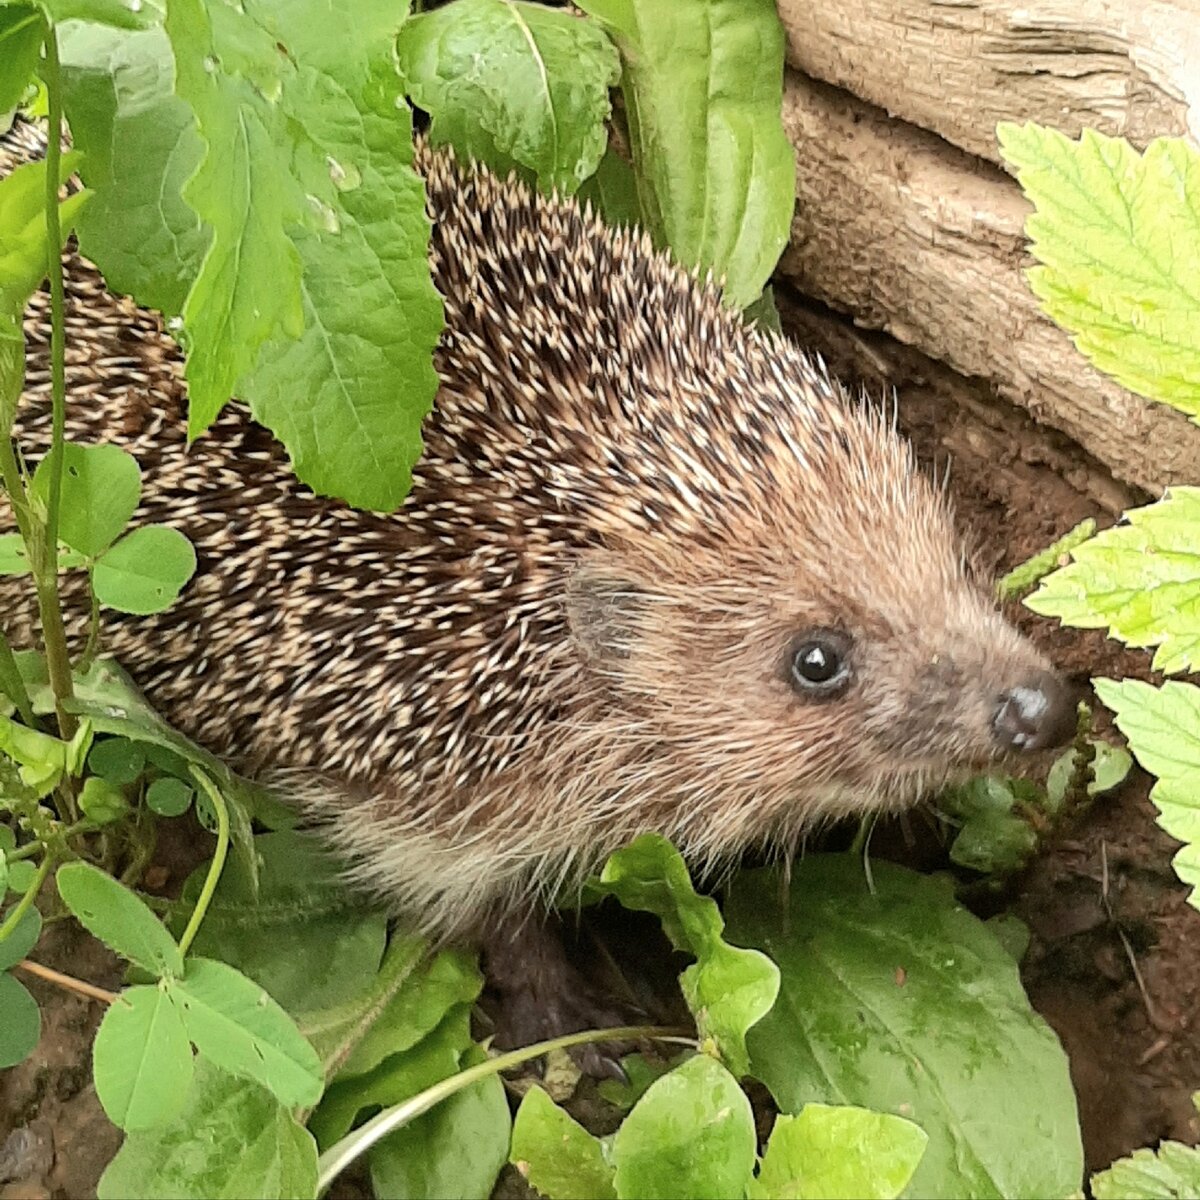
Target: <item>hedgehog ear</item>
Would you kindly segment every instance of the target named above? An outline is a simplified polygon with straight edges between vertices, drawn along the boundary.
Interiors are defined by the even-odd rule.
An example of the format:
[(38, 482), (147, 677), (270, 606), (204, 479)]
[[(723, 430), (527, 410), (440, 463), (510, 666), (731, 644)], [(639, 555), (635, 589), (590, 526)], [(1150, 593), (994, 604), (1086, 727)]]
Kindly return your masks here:
[(571, 633), (586, 658), (601, 662), (628, 658), (632, 652), (642, 622), (646, 601), (645, 589), (616, 563), (607, 561), (602, 557), (584, 559), (572, 572), (568, 579), (566, 593), (567, 616)]

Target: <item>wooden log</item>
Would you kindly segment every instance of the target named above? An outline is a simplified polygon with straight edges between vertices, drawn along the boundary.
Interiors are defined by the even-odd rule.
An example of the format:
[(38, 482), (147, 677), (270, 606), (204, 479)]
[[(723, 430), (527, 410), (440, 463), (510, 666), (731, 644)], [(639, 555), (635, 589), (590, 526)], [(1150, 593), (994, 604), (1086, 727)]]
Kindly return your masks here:
[(789, 71), (785, 92), (784, 118), (797, 152), (797, 203), (789, 245), (779, 271), (802, 292), (852, 316), (863, 327), (883, 330), (965, 375), (987, 379), (1000, 395), (1073, 438), (1123, 481), (1157, 494), (1167, 484), (1200, 481), (1200, 429), (1178, 413), (1138, 398), (1090, 367), (1068, 337), (1042, 314), (1022, 275), (1028, 262), (1022, 226), (1029, 207), (1013, 180), (995, 167), (842, 92)]
[(779, 11), (788, 34), (788, 62), (811, 77), (842, 87), (895, 115), (934, 131), (961, 148), (999, 163), (994, 127), (1001, 120), (1036, 120), (1075, 135), (1085, 126), (1126, 137), (1141, 147), (1157, 135), (1189, 133), (1200, 142), (1200, 0), (779, 0)]

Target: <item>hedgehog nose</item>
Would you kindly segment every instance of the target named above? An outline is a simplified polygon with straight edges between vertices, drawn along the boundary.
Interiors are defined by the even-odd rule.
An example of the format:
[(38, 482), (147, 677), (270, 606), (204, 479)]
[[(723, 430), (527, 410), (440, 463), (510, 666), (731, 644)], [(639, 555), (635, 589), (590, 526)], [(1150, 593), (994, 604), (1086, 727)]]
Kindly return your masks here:
[(1064, 744), (1073, 735), (1076, 719), (1074, 699), (1068, 688), (1052, 673), (1039, 671), (1001, 695), (993, 720), (993, 735), (1006, 750), (1035, 751)]

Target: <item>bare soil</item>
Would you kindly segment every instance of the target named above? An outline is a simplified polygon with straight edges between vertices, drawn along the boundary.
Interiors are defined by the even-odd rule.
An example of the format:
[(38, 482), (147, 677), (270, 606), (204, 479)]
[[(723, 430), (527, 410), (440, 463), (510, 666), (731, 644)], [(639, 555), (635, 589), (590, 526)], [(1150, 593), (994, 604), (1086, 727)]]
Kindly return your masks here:
[[(1060, 1035), (1072, 1060), (1089, 1170), (1104, 1167), (1115, 1158), (1166, 1136), (1195, 1143), (1200, 1131), (1189, 1096), (1200, 1084), (1200, 1035), (1192, 1018), (1200, 1006), (1200, 918), (1169, 865), (1177, 845), (1156, 827), (1147, 777), (1137, 772), (1117, 794), (1094, 805), (1011, 889), (1006, 901), (1032, 928), (1033, 939), (1023, 972), (1033, 1003)], [(1074, 444), (1033, 424), (1025, 414), (994, 399), (984, 384), (965, 379), (881, 335), (862, 334), (828, 311), (787, 294), (778, 297), (787, 331), (823, 352), (835, 372), (879, 397), (885, 381), (898, 389), (900, 422), (924, 463), (940, 472), (951, 462), (950, 488), (964, 529), (976, 544), (983, 568), (999, 574), (1038, 551), (1088, 515), (1105, 523), (1142, 496), (1119, 484)], [(104, 1118), (89, 1080), (88, 1049), (102, 1006), (26, 977), (44, 1010), (44, 1033), (34, 1057), (0, 1077), (0, 1200), (92, 1196), (100, 1172), (117, 1147), (119, 1135)], [(1126, 651), (1097, 633), (1063, 630), (1014, 606), (1012, 616), (1069, 676), (1081, 683), (1098, 674), (1150, 678), (1145, 655)], [(37, 953), (40, 960), (107, 988), (120, 986), (120, 964), (68, 921), (53, 923)], [(177, 889), (204, 850), (204, 839), (175, 823), (157, 853), (149, 881), (165, 895)], [(883, 853), (931, 868), (942, 863), (943, 849), (913, 820), (874, 841)], [(497, 1195), (528, 1195), (522, 1181), (510, 1170), (502, 1178)], [(616, 1118), (589, 1104), (588, 1124), (602, 1129)]]

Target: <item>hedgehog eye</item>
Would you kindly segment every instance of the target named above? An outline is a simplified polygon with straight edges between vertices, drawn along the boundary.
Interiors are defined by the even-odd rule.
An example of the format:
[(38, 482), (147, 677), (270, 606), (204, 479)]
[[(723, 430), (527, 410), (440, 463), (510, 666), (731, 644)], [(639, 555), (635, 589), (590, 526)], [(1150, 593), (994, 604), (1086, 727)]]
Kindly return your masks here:
[(849, 684), (851, 673), (849, 659), (850, 642), (848, 638), (838, 631), (821, 629), (807, 632), (793, 645), (790, 662), (790, 681), (797, 692), (807, 697), (828, 698), (842, 694)]

